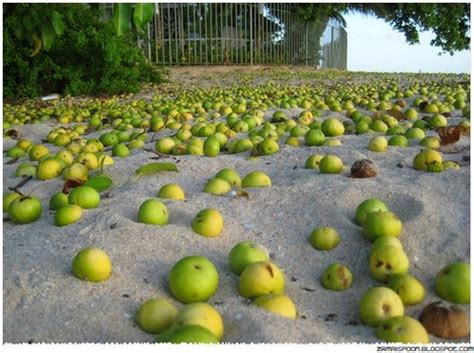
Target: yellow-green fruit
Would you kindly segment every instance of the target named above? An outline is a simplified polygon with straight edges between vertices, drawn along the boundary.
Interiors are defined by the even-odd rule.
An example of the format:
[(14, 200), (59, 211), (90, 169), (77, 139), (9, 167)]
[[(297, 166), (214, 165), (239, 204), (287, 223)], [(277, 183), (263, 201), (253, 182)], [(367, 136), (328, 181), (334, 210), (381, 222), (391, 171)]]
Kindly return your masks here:
[(422, 344), (429, 344), (429, 337), (427, 332), (423, 325), (419, 321), (407, 316), (399, 316), (390, 318), (382, 322), (377, 328), (375, 333), (377, 337), (387, 342), (399, 343)]
[(138, 211), (138, 220), (140, 223), (156, 225), (164, 225), (168, 224), (169, 217), (168, 212), (166, 205), (159, 200), (155, 199), (148, 199), (141, 204)]
[(359, 302), (359, 311), (362, 321), (367, 325), (375, 327), (385, 320), (391, 317), (402, 316), (404, 313), (404, 307), (401, 299), (392, 289), (384, 287), (374, 287), (367, 290), (361, 298)]
[(3, 211), (4, 213), (8, 212), (8, 209), (11, 203), (15, 200), (21, 197), (22, 196), (18, 193), (14, 192), (12, 192), (5, 194), (3, 197)]
[(327, 268), (323, 273), (321, 277), (321, 282), (324, 288), (331, 290), (337, 291), (341, 291), (349, 288), (352, 284), (352, 274), (348, 267), (339, 263), (334, 263)]
[(425, 296), (426, 292), (425, 288), (421, 282), (415, 277), (409, 274), (398, 274), (400, 275), (395, 275), (389, 278), (388, 287), (394, 290), (400, 297), (405, 305), (413, 305), (418, 304), (422, 302)]
[(191, 226), (194, 232), (205, 237), (215, 237), (219, 235), (222, 231), (224, 226), (224, 220), (221, 214), (215, 209), (211, 208), (207, 209), (204, 209), (199, 212), (192, 221)]
[(106, 252), (98, 248), (90, 247), (91, 248), (86, 248), (77, 253), (73, 260), (72, 269), (74, 276), (82, 280), (85, 280), (93, 282), (99, 282), (108, 279), (112, 270), (112, 264)]
[(71, 191), (68, 196), (68, 200), (70, 204), (79, 206), (85, 209), (97, 208), (100, 203), (100, 196), (98, 192), (93, 188), (89, 186), (78, 186)]
[(427, 171), (427, 168), (428, 164), (435, 162), (441, 163), (443, 162), (442, 157), (442, 155), (438, 152), (434, 150), (430, 149), (426, 149), (418, 153), (414, 158), (413, 163), (414, 169), (419, 170)]
[(244, 270), (240, 276), (239, 291), (242, 296), (250, 298), (257, 297), (268, 294), (279, 294), (283, 293), (285, 285), (285, 280), (283, 272), (274, 264), (270, 261), (260, 261), (248, 265)]
[(375, 250), (370, 254), (369, 266), (372, 276), (379, 281), (387, 282), (391, 276), (399, 274), (404, 274), (408, 271), (409, 265), (409, 260), (403, 250), (392, 246), (388, 245)]
[(187, 326), (182, 326), (175, 329), (169, 329), (163, 332), (156, 337), (155, 342), (158, 343), (169, 343), (178, 344), (182, 343), (193, 344), (197, 343), (202, 344), (216, 344), (220, 341), (208, 330), (201, 326), (195, 325), (185, 325)]
[(258, 297), (255, 301), (254, 304), (263, 309), (278, 315), (292, 319), (296, 319), (297, 315), (297, 311), (295, 306), (293, 302), (287, 295), (281, 294), (269, 294)]
[(365, 222), (368, 213), (374, 212), (377, 211), (389, 211), (387, 207), (382, 200), (381, 200), (377, 198), (371, 198), (362, 202), (357, 208), (355, 216), (356, 223), (360, 226), (362, 226)]
[(171, 183), (169, 184), (163, 185), (159, 191), (157, 196), (160, 198), (177, 200), (181, 201), (185, 199), (185, 194), (183, 190), (178, 184)]
[(385, 235), (387, 236), (382, 236), (377, 238), (372, 245), (370, 249), (370, 254), (371, 254), (376, 250), (382, 248), (380, 247), (389, 246), (393, 246), (402, 250), (404, 250), (400, 241), (397, 237), (389, 236)]
[(82, 164), (86, 166), (89, 170), (93, 170), (99, 167), (99, 162), (97, 156), (93, 153), (88, 152), (90, 153), (82, 153), (78, 156), (77, 161), (77, 162)]
[(241, 188), (241, 180), (240, 175), (233, 169), (229, 168), (225, 168), (221, 170), (215, 175), (215, 178), (219, 178), (225, 180), (233, 187)]
[(369, 141), (369, 145), (368, 146), (369, 150), (376, 152), (384, 152), (386, 151), (388, 147), (388, 143), (384, 136), (376, 136)]
[(267, 187), (272, 185), (271, 180), (269, 176), (263, 172), (261, 171), (253, 171), (246, 175), (243, 180), (241, 184), (242, 188), (248, 188)]
[(214, 178), (209, 180), (207, 184), (205, 186), (203, 191), (214, 195), (224, 195), (231, 191), (232, 187), (231, 186), (226, 180), (219, 178)]
[(75, 222), (79, 221), (82, 215), (82, 208), (76, 205), (67, 205), (62, 207), (61, 207), (56, 211), (54, 219), (54, 222), (56, 226), (64, 226), (75, 223)]
[(74, 163), (74, 164), (67, 168), (63, 170), (63, 179), (66, 180), (73, 180), (82, 181), (84, 182), (88, 180), (88, 171), (87, 167), (79, 163)]
[(210, 331), (215, 336), (220, 340), (222, 339), (224, 332), (224, 326), (222, 318), (218, 311), (211, 305), (203, 302), (194, 303), (188, 304), (179, 310), (173, 324), (173, 328), (188, 325), (195, 325), (203, 327)]
[(52, 179), (60, 175), (62, 170), (61, 165), (55, 158), (51, 158), (40, 162), (36, 170), (36, 178), (40, 180), (45, 180)]
[(43, 157), (47, 155), (48, 155), (49, 151), (47, 147), (43, 145), (33, 145), (29, 151), (29, 154), (30, 160), (34, 161), (38, 161), (39, 160)]
[(135, 321), (141, 329), (149, 333), (157, 334), (169, 328), (174, 321), (178, 312), (174, 305), (167, 300), (163, 299), (150, 299), (141, 305), (135, 316)]
[(319, 164), (322, 158), (324, 158), (324, 155), (318, 154), (314, 154), (309, 157), (308, 158), (305, 163), (305, 168), (308, 169), (314, 169), (319, 168)]
[(452, 169), (456, 170), (460, 170), (461, 169), (460, 165), (455, 162), (451, 161), (445, 161), (444, 163), (443, 161), (443, 166), (444, 170)]
[(319, 164), (319, 169), (321, 173), (326, 174), (337, 174), (341, 173), (344, 167), (342, 160), (338, 157), (334, 155), (325, 155), (321, 160)]
[(465, 304), (470, 304), (470, 264), (463, 262), (455, 262), (443, 267), (436, 277), (435, 288), (436, 293), (442, 298), (452, 303)]
[(365, 237), (371, 241), (373, 241), (382, 236), (390, 236), (397, 237), (401, 234), (402, 230), (402, 223), (398, 217), (392, 212), (377, 211), (375, 212), (368, 213), (365, 221), (362, 228), (363, 233)]
[(330, 250), (334, 248), (338, 245), (340, 241), (340, 237), (337, 231), (331, 227), (327, 226), (325, 227), (320, 227), (313, 230), (309, 237), (309, 241), (312, 246), (316, 249), (321, 250)]

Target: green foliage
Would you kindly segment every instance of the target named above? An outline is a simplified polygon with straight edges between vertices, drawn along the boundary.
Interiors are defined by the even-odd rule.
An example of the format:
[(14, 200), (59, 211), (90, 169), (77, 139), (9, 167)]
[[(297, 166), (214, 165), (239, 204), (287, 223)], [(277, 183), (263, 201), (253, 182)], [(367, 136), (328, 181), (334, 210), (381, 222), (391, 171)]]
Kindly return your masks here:
[[(61, 14), (64, 25), (64, 33), (53, 42), (49, 51), (41, 51), (38, 55), (31, 57), (31, 49), (27, 41), (18, 41), (15, 32), (21, 17), (17, 16), (15, 11), (6, 11), (4, 18), (4, 98), (19, 98), (36, 96), (54, 92), (74, 95), (83, 94), (95, 94), (104, 93), (113, 94), (125, 92), (137, 92), (143, 83), (163, 81), (163, 77), (157, 69), (147, 62), (143, 54), (137, 47), (130, 36), (117, 36), (112, 23), (100, 20), (100, 10), (81, 4), (67, 4), (57, 8), (57, 12)], [(6, 6), (22, 6), (18, 4), (10, 4)]]

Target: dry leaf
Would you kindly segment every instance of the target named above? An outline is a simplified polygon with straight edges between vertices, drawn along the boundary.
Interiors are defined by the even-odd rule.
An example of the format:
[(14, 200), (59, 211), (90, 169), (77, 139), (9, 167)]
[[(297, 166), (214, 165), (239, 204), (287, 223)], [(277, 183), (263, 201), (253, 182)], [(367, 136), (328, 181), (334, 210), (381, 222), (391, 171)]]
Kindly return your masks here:
[(81, 180), (69, 179), (65, 181), (62, 192), (66, 194), (67, 194), (73, 189), (84, 184), (84, 181)]
[(394, 109), (390, 109), (386, 111), (387, 114), (395, 118), (399, 121), (402, 120), (406, 120), (407, 118), (403, 112)]
[(449, 127), (438, 128), (434, 130), (439, 134), (441, 146), (442, 145), (446, 145), (458, 142), (460, 139), (461, 135), (469, 135), (470, 131), (470, 128), (466, 127), (458, 126), (447, 126)]
[(247, 199), (247, 200), (249, 199), (249, 195), (248, 192), (244, 191), (245, 190), (241, 190), (236, 192), (236, 197), (243, 197)]
[(5, 136), (11, 137), (13, 139), (19, 139), (20, 135), (19, 131), (14, 129), (10, 129), (5, 132)]
[(351, 177), (354, 178), (364, 178), (375, 177), (377, 174), (376, 168), (375, 164), (371, 161), (367, 159), (361, 159), (363, 160), (358, 160), (354, 162), (351, 168)]

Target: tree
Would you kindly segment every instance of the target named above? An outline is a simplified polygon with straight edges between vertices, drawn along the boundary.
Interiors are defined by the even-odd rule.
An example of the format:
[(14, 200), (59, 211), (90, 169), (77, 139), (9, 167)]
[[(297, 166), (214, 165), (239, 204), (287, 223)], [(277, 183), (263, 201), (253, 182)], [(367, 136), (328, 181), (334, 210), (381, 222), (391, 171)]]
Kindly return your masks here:
[(345, 27), (346, 25), (343, 15), (352, 12), (359, 12), (375, 16), (386, 21), (396, 30), (404, 34), (408, 43), (413, 44), (419, 43), (419, 31), (432, 30), (436, 36), (429, 44), (442, 48), (442, 52), (449, 52), (452, 56), (455, 51), (470, 49), (470, 3), (384, 3), (380, 4), (372, 3), (359, 4), (341, 3), (332, 4), (316, 3), (306, 3), (304, 4), (294, 4), (293, 11), (305, 21), (311, 22), (318, 21), (327, 21), (334, 18)]

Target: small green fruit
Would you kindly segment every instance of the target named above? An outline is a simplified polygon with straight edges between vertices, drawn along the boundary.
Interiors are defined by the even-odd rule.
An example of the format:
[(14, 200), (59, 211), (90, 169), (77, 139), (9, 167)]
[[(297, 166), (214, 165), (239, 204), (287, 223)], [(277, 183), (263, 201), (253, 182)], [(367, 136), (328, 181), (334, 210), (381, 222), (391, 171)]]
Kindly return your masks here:
[(319, 168), (321, 173), (326, 174), (338, 174), (342, 172), (344, 168), (344, 166), (342, 160), (338, 157), (334, 155), (326, 155), (326, 156), (322, 158), (319, 164)]
[(365, 237), (371, 241), (373, 241), (382, 236), (390, 236), (397, 237), (401, 234), (402, 230), (402, 223), (398, 217), (394, 213), (386, 211), (376, 211), (374, 212), (368, 213), (365, 221), (362, 228), (363, 233)]
[(224, 226), (224, 220), (220, 213), (216, 209), (210, 208), (208, 209), (204, 209), (199, 212), (192, 221), (191, 225), (194, 232), (201, 235), (205, 237), (215, 237), (219, 235), (222, 231)]
[(106, 252), (98, 248), (91, 247), (83, 249), (76, 254), (73, 260), (72, 267), (72, 271), (75, 277), (79, 279), (94, 282), (98, 282), (106, 280), (109, 278), (112, 271), (112, 264)]
[(80, 206), (74, 205), (66, 205), (58, 208), (55, 214), (54, 221), (55, 225), (60, 227), (75, 223), (75, 222), (79, 221), (82, 215), (82, 210)]
[(322, 124), (321, 129), (323, 133), (327, 136), (339, 136), (343, 135), (345, 130), (342, 122), (335, 118), (330, 118), (325, 120)]
[(419, 321), (407, 316), (398, 316), (396, 317), (392, 317), (382, 322), (375, 331), (377, 337), (387, 342), (418, 344), (429, 344), (429, 337), (427, 332), (423, 325)]
[(8, 213), (12, 221), (17, 224), (24, 224), (31, 223), (37, 220), (41, 216), (42, 212), (42, 206), (38, 198), (34, 196), (20, 196), (22, 197), (15, 198), (10, 204), (8, 208)]
[(224, 326), (222, 318), (219, 312), (210, 304), (201, 302), (195, 303), (188, 304), (179, 310), (174, 322), (172, 328), (176, 328), (181, 326), (194, 325), (203, 327), (211, 332), (219, 341), (222, 339), (224, 332)]
[(404, 274), (408, 271), (409, 265), (409, 260), (403, 250), (393, 246), (387, 245), (388, 246), (381, 247), (372, 252), (370, 256), (369, 265), (372, 276), (379, 281), (387, 282), (391, 276), (399, 274)]
[(366, 324), (370, 326), (376, 327), (385, 320), (392, 317), (403, 316), (404, 312), (404, 307), (401, 299), (392, 289), (384, 287), (374, 287), (367, 290), (359, 301), (359, 311), (362, 321)]
[(241, 179), (239, 175), (234, 169), (229, 168), (225, 168), (221, 170), (215, 175), (215, 178), (219, 178), (224, 180), (228, 182), (232, 187), (235, 187), (240, 188), (241, 184)]
[(405, 305), (413, 305), (418, 304), (422, 302), (425, 296), (426, 292), (425, 288), (421, 282), (415, 277), (409, 274), (398, 274), (400, 275), (395, 275), (389, 278), (388, 287), (394, 290), (400, 297), (402, 301)]
[(393, 246), (402, 250), (404, 250), (400, 241), (397, 237), (389, 236), (381, 236), (376, 239), (372, 245), (370, 249), (370, 254), (371, 254), (376, 250), (386, 246)]
[(309, 157), (308, 158), (305, 163), (305, 168), (308, 169), (315, 169), (319, 168), (319, 164), (322, 158), (324, 158), (324, 155), (318, 154), (314, 154)]
[(348, 288), (352, 285), (352, 274), (348, 267), (339, 263), (334, 263), (327, 268), (323, 273), (321, 277), (321, 282), (324, 288), (330, 290), (339, 291), (344, 290)]
[(181, 201), (185, 199), (185, 195), (183, 190), (178, 184), (170, 183), (171, 184), (166, 184), (161, 187), (159, 191), (157, 196), (160, 198), (177, 200)]
[(5, 194), (3, 197), (3, 211), (4, 213), (8, 212), (8, 210), (12, 202), (17, 199), (21, 197), (22, 196), (18, 193), (14, 192), (12, 192)]
[(374, 212), (377, 211), (389, 211), (387, 207), (384, 203), (384, 202), (377, 198), (371, 198), (362, 202), (357, 208), (355, 217), (357, 225), (361, 226), (364, 224), (368, 213)]
[(48, 159), (41, 161), (36, 169), (36, 178), (40, 180), (46, 180), (55, 178), (60, 175), (62, 170), (61, 165), (55, 158), (50, 158), (52, 159)]
[(254, 302), (254, 304), (261, 308), (265, 310), (284, 317), (292, 319), (296, 319), (297, 315), (297, 311), (295, 306), (293, 302), (287, 295), (281, 294), (269, 294), (258, 297)]
[(209, 193), (215, 195), (224, 195), (231, 191), (232, 187), (226, 180), (219, 178), (212, 178), (214, 179), (210, 179), (204, 188), (203, 192)]
[(247, 265), (241, 274), (240, 278), (239, 289), (240, 294), (245, 297), (251, 298), (273, 293), (275, 294), (279, 294), (283, 293), (285, 285), (285, 280), (284, 275), (278, 267), (270, 261), (260, 261)]
[(435, 291), (440, 297), (452, 303), (465, 304), (470, 304), (470, 264), (462, 262), (456, 262), (448, 265), (441, 269), (441, 271), (437, 274), (435, 284)]
[(157, 334), (169, 328), (174, 321), (178, 312), (174, 305), (167, 300), (163, 299), (151, 299), (142, 304), (135, 315), (135, 321), (141, 329), (148, 333)]
[(220, 341), (208, 330), (201, 326), (195, 325), (185, 325), (187, 326), (182, 326), (175, 329), (172, 329), (165, 331), (156, 337), (155, 342), (158, 343), (172, 343), (176, 344), (180, 343), (197, 344), (195, 343), (206, 344), (216, 344)]
[(164, 225), (168, 224), (168, 220), (169, 218), (168, 214), (168, 210), (165, 204), (163, 204), (160, 200), (154, 199), (148, 199), (141, 204), (138, 211), (138, 221), (141, 223), (156, 225)]
[(242, 188), (248, 188), (267, 187), (272, 185), (271, 180), (269, 176), (262, 171), (253, 171), (246, 175), (242, 181), (241, 186), (242, 184)]
[(369, 141), (368, 149), (374, 152), (384, 152), (387, 150), (388, 144), (386, 139), (382, 136), (377, 136), (373, 138)]
[(69, 203), (73, 205), (77, 205), (84, 209), (88, 209), (97, 208), (100, 203), (100, 196), (98, 192), (94, 188), (87, 186), (80, 186), (73, 189), (69, 194), (68, 199)]
[(331, 227), (328, 226), (317, 228), (313, 230), (309, 237), (309, 241), (312, 246), (316, 249), (321, 250), (330, 250), (334, 248), (338, 245), (340, 241), (340, 237), (337, 231)]
[(229, 265), (231, 269), (235, 274), (240, 275), (247, 266), (252, 263), (261, 261), (265, 261), (270, 260), (267, 251), (262, 247), (253, 241), (244, 241), (235, 245), (231, 250), (229, 254), (228, 259)]

